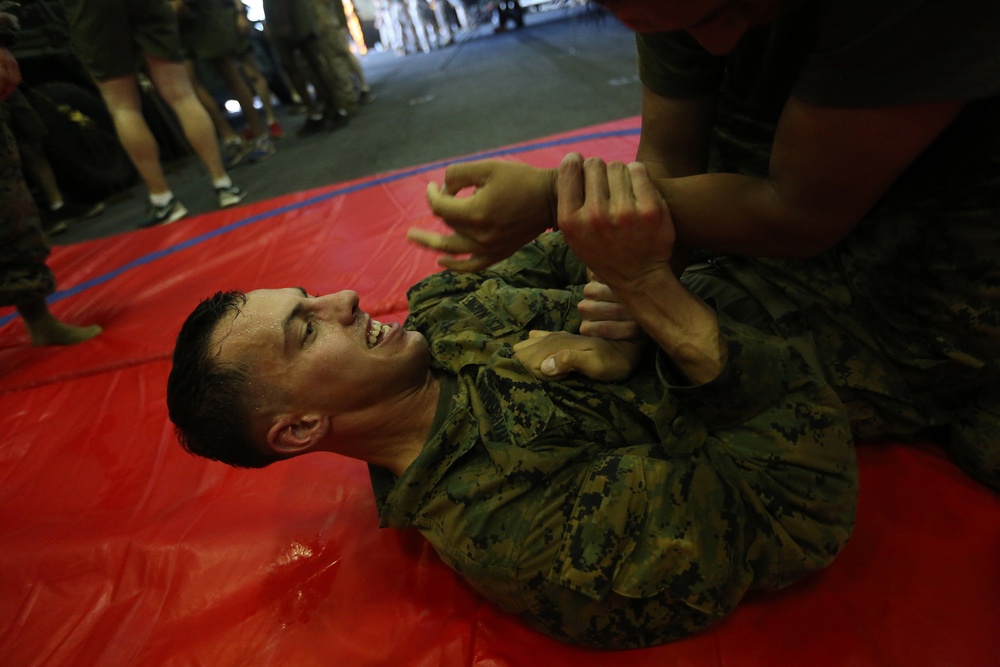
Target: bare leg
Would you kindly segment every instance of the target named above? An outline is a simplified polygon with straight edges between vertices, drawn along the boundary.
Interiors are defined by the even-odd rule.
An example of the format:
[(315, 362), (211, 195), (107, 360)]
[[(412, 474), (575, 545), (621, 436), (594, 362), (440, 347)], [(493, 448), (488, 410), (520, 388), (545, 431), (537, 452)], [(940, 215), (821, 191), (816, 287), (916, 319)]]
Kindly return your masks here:
[(215, 182), (228, 176), (223, 164), (220, 151), (210, 116), (196, 95), (184, 64), (167, 61), (147, 54), (146, 59), (152, 81), (160, 94), (175, 112), (189, 142), (209, 172)]
[(459, 23), (459, 27), (466, 32), (470, 28), (470, 23), (466, 7), (465, 8), (464, 0), (448, 0), (448, 4), (450, 4), (455, 11)]
[(84, 327), (73, 326), (60, 321), (51, 314), (44, 299), (40, 299), (30, 303), (18, 305), (17, 310), (25, 323), (34, 346), (57, 345), (70, 345), (86, 341), (101, 333), (102, 329), (99, 325), (92, 325)]
[(166, 193), (170, 189), (163, 172), (159, 157), (159, 147), (142, 114), (140, 97), (136, 76), (132, 74), (96, 83), (110, 112), (116, 131), (123, 146), (142, 178), (150, 194)]
[(19, 143), (23, 169), (41, 188), (49, 205), (54, 208), (58, 207), (65, 202), (50, 163), (41, 146), (33, 142), (25, 141)]
[(244, 116), (249, 124), (253, 137), (259, 137), (266, 134), (267, 130), (253, 104), (254, 96), (241, 73), (236, 59), (231, 57), (225, 57), (214, 60), (213, 62), (225, 79), (240, 105), (243, 111)]
[[(279, 58), (293, 90), (298, 94), (306, 108), (307, 113), (309, 117), (316, 117), (321, 114), (321, 110), (315, 101), (309, 93), (307, 81), (300, 68), (294, 52), (288, 49), (279, 46), (278, 50)], [(321, 92), (317, 86), (317, 93)]]
[(255, 59), (252, 51), (248, 51), (243, 57), (240, 64), (246, 77), (249, 79), (254, 91), (261, 100), (266, 120), (269, 126), (276, 121), (272, 99), (272, 94), (265, 77), (260, 71)]
[(192, 61), (187, 61), (186, 66), (196, 95), (206, 110), (219, 137), (226, 142), (239, 141), (240, 137), (218, 107), (209, 92), (196, 76), (195, 65)]

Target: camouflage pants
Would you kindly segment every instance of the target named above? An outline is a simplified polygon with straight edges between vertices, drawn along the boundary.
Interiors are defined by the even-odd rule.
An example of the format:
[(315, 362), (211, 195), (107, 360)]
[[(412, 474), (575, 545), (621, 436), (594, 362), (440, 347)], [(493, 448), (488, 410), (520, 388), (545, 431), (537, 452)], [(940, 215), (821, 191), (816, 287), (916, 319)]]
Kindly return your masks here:
[(331, 74), (336, 85), (336, 98), (340, 104), (349, 111), (356, 111), (358, 102), (358, 92), (355, 87), (350, 60), (351, 55), (348, 44), (346, 26), (341, 25), (327, 2), (314, 0), (314, 10), (316, 14), (316, 28), (320, 44), (330, 66)]
[[(796, 304), (787, 322), (801, 321), (814, 339), (820, 364), (845, 405), (857, 438), (879, 436), (904, 437), (930, 428), (958, 465), (972, 476), (1000, 492), (1000, 205), (1000, 131), (996, 122), (1000, 98), (994, 97), (970, 104), (915, 165), (903, 174), (859, 225), (830, 250), (805, 260), (752, 259), (750, 272)], [(761, 177), (767, 174), (774, 128), (748, 112), (729, 112), (716, 138), (715, 169)], [(762, 291), (745, 286), (759, 298)]]
[(35, 204), (27, 188), (22, 171), (17, 144), (6, 124), (0, 123), (0, 306), (20, 305), (39, 300), (55, 290), (55, 278), (45, 263), (50, 251), (49, 242), (41, 228)]

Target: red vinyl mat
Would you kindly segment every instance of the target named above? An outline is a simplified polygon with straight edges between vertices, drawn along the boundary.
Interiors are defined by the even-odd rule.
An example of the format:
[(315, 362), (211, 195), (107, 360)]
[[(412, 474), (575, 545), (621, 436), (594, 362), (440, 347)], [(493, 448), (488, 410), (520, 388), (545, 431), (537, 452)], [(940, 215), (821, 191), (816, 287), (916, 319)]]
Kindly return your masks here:
[[(104, 326), (101, 337), (71, 349), (34, 349), (10, 308), (0, 314), (0, 666), (106, 665), (499, 667), (572, 665), (582, 667), (689, 665), (703, 667), (787, 666), (983, 666), (1000, 664), (1000, 497), (966, 478), (932, 445), (880, 441), (859, 443), (862, 488), (856, 532), (840, 558), (828, 569), (782, 592), (753, 595), (728, 619), (697, 637), (657, 648), (623, 652), (599, 652), (566, 646), (530, 630), (479, 597), (445, 567), (418, 534), (379, 529), (365, 465), (333, 455), (308, 456), (260, 471), (238, 471), (188, 455), (176, 444), (166, 415), (165, 386), (174, 336), (195, 302), (219, 289), (298, 286), (321, 293), (351, 287), (361, 294), (361, 306), (384, 322), (405, 316), (405, 288), (435, 269), (435, 257), (406, 243), (404, 234), (409, 225), (437, 226), (423, 199), (426, 182), (442, 178), (443, 164), (434, 164), (193, 218), (177, 224), (55, 249), (50, 262), (60, 282), (51, 310), (62, 319)], [(625, 120), (495, 152), (500, 156), (552, 167), (570, 149), (611, 159), (631, 159), (638, 143), (638, 119)]]

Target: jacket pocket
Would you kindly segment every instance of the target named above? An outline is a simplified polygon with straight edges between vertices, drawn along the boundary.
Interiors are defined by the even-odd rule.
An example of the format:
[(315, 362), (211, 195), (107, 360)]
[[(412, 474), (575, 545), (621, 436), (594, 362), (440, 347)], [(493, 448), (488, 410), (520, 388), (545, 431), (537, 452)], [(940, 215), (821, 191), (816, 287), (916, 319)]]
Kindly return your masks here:
[(710, 467), (684, 460), (674, 461), (634, 455), (604, 454), (594, 461), (588, 471), (562, 535), (559, 551), (548, 578), (552, 581), (599, 601), (611, 593), (630, 598), (647, 598), (664, 594), (712, 616), (729, 612), (745, 591), (748, 582), (732, 578), (732, 541), (742, 539), (742, 529), (732, 523), (740, 511), (728, 488)]

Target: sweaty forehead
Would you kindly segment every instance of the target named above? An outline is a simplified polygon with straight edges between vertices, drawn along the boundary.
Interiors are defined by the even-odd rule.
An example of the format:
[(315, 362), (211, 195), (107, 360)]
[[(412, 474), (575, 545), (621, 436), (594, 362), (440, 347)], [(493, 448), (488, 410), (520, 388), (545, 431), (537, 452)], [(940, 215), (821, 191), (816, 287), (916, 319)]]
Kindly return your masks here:
[(221, 362), (243, 362), (281, 348), (283, 340), (283, 322), (294, 306), (295, 301), (300, 295), (299, 290), (290, 288), (281, 290), (257, 290), (246, 294), (246, 303), (237, 310), (226, 313), (215, 326), (211, 339), (212, 349), (217, 360)]

